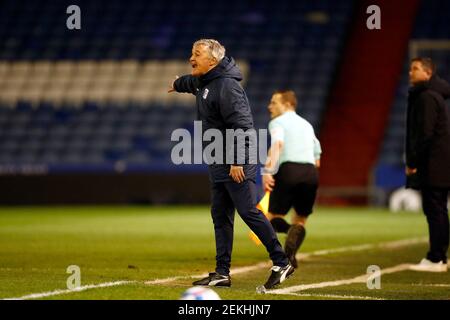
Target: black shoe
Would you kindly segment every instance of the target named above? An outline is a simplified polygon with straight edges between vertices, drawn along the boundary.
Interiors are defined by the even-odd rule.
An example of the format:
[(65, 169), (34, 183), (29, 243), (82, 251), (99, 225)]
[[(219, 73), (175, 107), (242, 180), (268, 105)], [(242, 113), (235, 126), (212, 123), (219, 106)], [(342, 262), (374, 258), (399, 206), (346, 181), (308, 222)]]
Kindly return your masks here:
[(226, 287), (230, 287), (231, 285), (231, 277), (229, 276), (221, 275), (215, 272), (211, 273), (209, 273), (209, 276), (200, 280), (193, 282), (193, 285), (198, 286), (207, 286)]
[(274, 266), (271, 268), (272, 272), (269, 278), (265, 284), (264, 285), (265, 289), (270, 289), (278, 285), (286, 280), (295, 270), (295, 268), (289, 263), (288, 265), (284, 267)]

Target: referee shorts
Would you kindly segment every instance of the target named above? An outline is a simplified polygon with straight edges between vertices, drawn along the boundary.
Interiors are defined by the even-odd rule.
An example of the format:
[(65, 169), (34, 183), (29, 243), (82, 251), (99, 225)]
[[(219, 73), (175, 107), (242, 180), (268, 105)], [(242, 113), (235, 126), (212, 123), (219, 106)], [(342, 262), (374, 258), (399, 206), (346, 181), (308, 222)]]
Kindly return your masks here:
[(285, 162), (280, 167), (277, 173), (274, 177), (275, 181), (275, 186), (270, 195), (269, 206), (269, 213), (276, 214), (286, 215), (293, 206), (298, 216), (307, 216), (312, 213), (318, 186), (318, 172), (315, 166), (311, 164), (289, 162)]

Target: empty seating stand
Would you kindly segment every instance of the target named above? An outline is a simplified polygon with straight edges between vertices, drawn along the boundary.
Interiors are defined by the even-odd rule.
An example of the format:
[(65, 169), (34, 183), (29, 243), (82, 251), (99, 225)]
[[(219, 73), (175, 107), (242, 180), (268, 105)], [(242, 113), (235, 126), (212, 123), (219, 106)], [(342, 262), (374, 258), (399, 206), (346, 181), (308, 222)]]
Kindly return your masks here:
[[(66, 25), (66, 8), (73, 3), (69, 1), (41, 1), (5, 0), (0, 3), (0, 164), (4, 169), (27, 166), (44, 167), (48, 170), (80, 170), (92, 168), (111, 170), (125, 170), (134, 166), (141, 169), (158, 170), (162, 168), (188, 170), (188, 166), (171, 166), (170, 154), (173, 143), (169, 136), (175, 128), (191, 128), (196, 117), (193, 97), (185, 94), (166, 94), (168, 86), (174, 75), (188, 73), (190, 69), (187, 60), (190, 55), (192, 43), (200, 38), (216, 38), (226, 46), (228, 54), (236, 58), (245, 76), (244, 85), (248, 95), (257, 128), (266, 128), (269, 120), (267, 105), (274, 90), (288, 88), (295, 90), (299, 97), (299, 113), (312, 122), (317, 131), (320, 127), (320, 121), (342, 48), (353, 8), (353, 1), (293, 1), (243, 1), (209, 2), (204, 0), (191, 2), (176, 0), (168, 2), (140, 0), (126, 2), (121, 0), (77, 1), (81, 9), (81, 30), (67, 30)], [(193, 166), (199, 170), (204, 170), (204, 166)]]

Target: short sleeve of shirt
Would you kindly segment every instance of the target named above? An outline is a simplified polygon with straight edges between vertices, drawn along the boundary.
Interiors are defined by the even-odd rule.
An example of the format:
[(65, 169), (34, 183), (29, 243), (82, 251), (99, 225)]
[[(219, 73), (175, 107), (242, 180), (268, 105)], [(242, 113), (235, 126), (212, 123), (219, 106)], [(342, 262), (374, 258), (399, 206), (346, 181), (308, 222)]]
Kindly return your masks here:
[(279, 124), (275, 122), (271, 121), (269, 125), (269, 129), (271, 137), (272, 144), (279, 141), (284, 142), (284, 131), (283, 127)]

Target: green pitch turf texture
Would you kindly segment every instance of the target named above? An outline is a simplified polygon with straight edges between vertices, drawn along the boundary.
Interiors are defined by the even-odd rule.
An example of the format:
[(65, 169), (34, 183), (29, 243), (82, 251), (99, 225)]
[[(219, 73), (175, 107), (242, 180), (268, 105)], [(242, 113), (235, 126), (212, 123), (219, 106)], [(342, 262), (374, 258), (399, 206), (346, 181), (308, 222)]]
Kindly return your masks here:
[[(0, 298), (16, 298), (35, 293), (43, 293), (58, 290), (67, 290), (66, 281), (70, 275), (65, 271), (70, 264), (81, 267), (81, 286), (126, 280), (134, 282), (115, 286), (48, 296), (43, 299), (178, 299), (184, 290), (190, 287), (193, 280), (189, 276), (203, 274), (214, 269), (215, 261), (215, 250), (213, 228), (208, 207), (117, 207), (0, 207)], [(307, 237), (300, 252), (307, 253), (365, 244), (380, 244), (398, 240), (423, 238), (427, 236), (427, 226), (424, 215), (417, 213), (390, 213), (384, 210), (360, 208), (318, 208), (308, 221)], [(264, 283), (269, 274), (269, 267), (260, 267), (255, 270), (232, 276), (232, 288), (215, 288), (222, 299), (356, 299), (360, 298), (393, 299), (450, 299), (450, 273), (422, 273), (406, 270), (381, 276), (381, 289), (368, 289), (366, 283), (356, 283), (301, 290), (295, 295), (256, 294), (255, 288)], [(344, 249), (340, 251), (313, 256), (300, 262), (300, 266), (291, 278), (282, 284), (279, 288), (349, 279), (365, 274), (369, 265), (377, 265), (383, 269), (406, 263), (415, 263), (425, 256), (427, 248), (426, 238), (420, 242), (397, 246), (374, 246), (355, 251)], [(235, 237), (232, 262), (232, 268), (252, 266), (269, 260), (264, 247), (255, 245), (248, 237), (248, 228), (236, 214)], [(156, 284), (145, 284), (148, 280), (174, 278), (174, 280)], [(285, 235), (279, 235), (280, 241), (284, 243)]]

